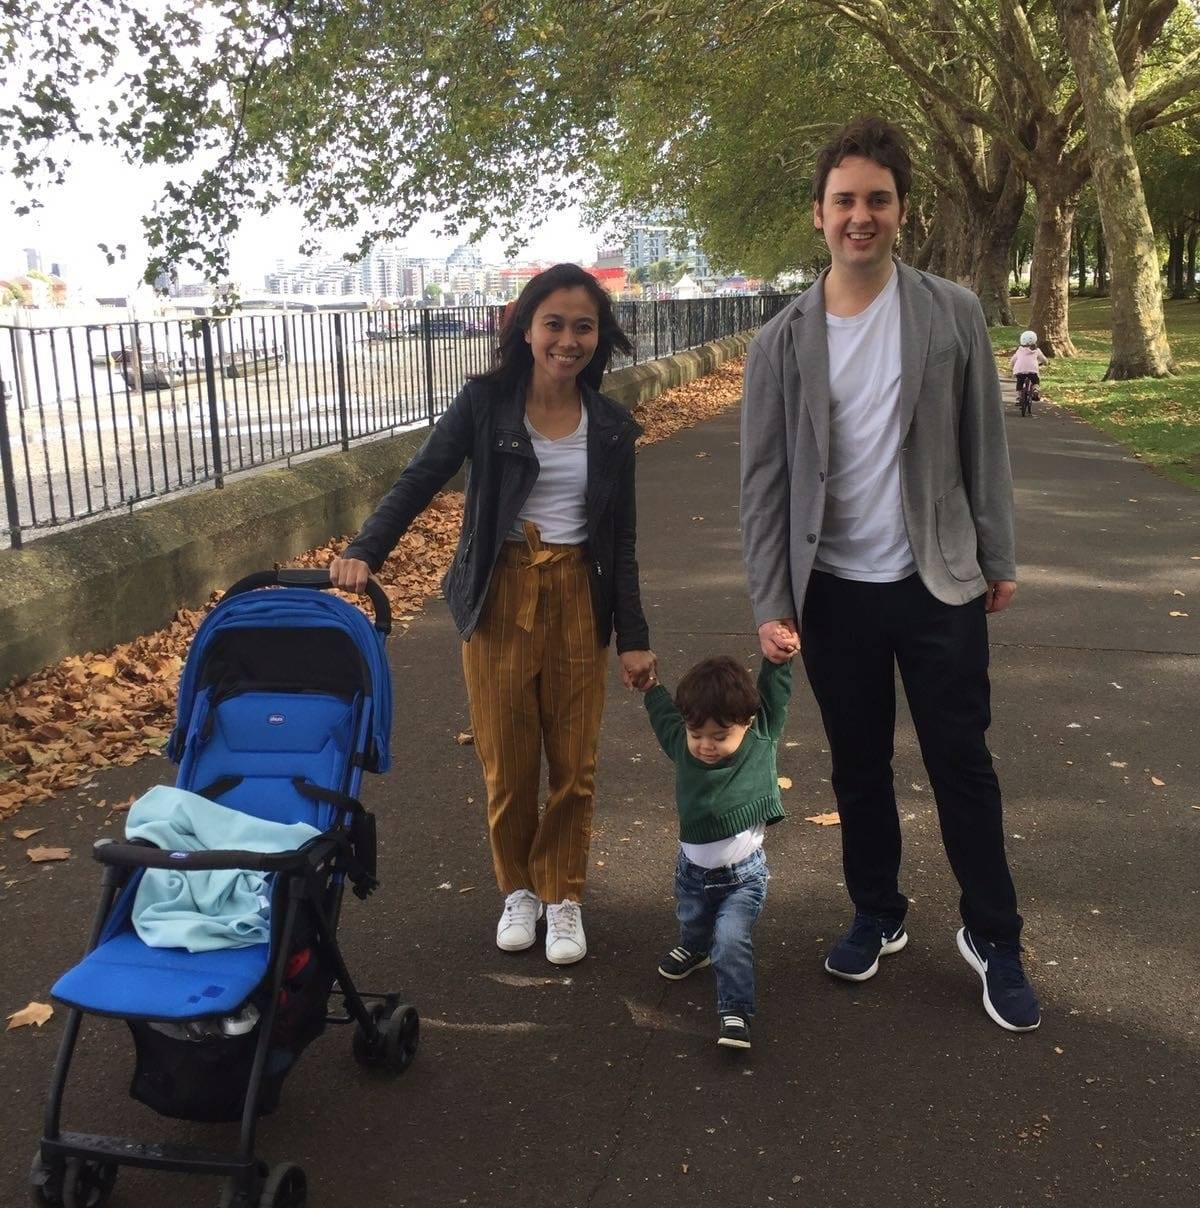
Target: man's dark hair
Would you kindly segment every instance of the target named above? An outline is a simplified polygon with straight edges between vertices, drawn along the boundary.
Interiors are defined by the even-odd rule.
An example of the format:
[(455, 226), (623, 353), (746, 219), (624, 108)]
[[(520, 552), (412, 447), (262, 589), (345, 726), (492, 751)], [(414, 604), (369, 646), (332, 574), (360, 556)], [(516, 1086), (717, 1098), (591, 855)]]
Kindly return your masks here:
[(716, 656), (702, 661), (691, 668), (680, 681), (675, 696), (675, 702), (688, 728), (697, 729), (711, 720), (722, 726), (746, 724), (752, 720), (760, 707), (760, 697), (750, 672), (731, 656)]
[(899, 128), (876, 116), (860, 116), (841, 128), (818, 152), (815, 163), (812, 191), (814, 201), (822, 203), (829, 173), (848, 157), (856, 156), (869, 159), (892, 172), (899, 203), (903, 205), (911, 188), (912, 176), (912, 165), (905, 136)]

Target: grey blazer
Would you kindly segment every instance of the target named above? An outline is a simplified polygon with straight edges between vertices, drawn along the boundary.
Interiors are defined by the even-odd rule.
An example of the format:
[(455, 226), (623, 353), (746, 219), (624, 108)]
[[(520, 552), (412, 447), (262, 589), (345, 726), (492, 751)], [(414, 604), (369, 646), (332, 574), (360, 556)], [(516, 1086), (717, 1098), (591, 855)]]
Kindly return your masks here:
[[(961, 605), (985, 592), (988, 581), (1016, 579), (1011, 474), (997, 370), (981, 307), (970, 290), (896, 261), (901, 321), (900, 476), (904, 518), (918, 573), (927, 589), (942, 602)], [(821, 532), (829, 454), (829, 374), (823, 274), (812, 287), (762, 328), (749, 350), (745, 373), (741, 441), (741, 523), (750, 594), (756, 623), (791, 617), (799, 620)]]

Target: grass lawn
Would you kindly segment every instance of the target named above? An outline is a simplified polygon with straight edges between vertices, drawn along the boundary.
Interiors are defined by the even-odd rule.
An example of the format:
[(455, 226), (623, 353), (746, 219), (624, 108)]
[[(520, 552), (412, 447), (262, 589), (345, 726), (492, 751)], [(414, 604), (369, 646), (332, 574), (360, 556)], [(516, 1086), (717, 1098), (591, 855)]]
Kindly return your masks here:
[[(1042, 370), (1042, 394), (1124, 444), (1145, 463), (1169, 477), (1200, 490), (1200, 301), (1166, 301), (1164, 305), (1170, 343), (1180, 373), (1171, 379), (1102, 382), (1111, 346), (1109, 299), (1072, 299), (1070, 306), (1070, 333), (1080, 355), (1072, 359), (1053, 358)], [(1013, 350), (1022, 327), (992, 329), (993, 345), (999, 350)], [(1014, 312), (1019, 321), (1028, 316), (1028, 301), (1014, 301)], [(1007, 358), (1001, 368), (1008, 373)]]

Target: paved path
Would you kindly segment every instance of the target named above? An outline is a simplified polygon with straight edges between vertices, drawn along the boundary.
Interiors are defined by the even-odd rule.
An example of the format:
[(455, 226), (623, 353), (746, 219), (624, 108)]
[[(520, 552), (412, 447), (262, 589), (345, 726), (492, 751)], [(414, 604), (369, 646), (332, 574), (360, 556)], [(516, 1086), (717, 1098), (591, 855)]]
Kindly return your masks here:
[[(1200, 811), (1196, 704), (1200, 691), (1200, 496), (1156, 477), (1091, 429), (1045, 407), (1030, 421), (1010, 416), (1024, 578), (1018, 604), (992, 625), (995, 723), (990, 736), (1005, 790), (1011, 857), (1027, 923), (1028, 961), (1044, 1001), (1045, 1023), (1036, 1035), (1009, 1036), (984, 1018), (975, 978), (955, 951), (956, 892), (941, 849), (930, 792), (907, 720), (899, 728), (896, 759), (912, 943), (862, 987), (832, 982), (819, 968), (824, 949), (847, 921), (837, 832), (803, 820), (832, 806), (819, 722), (806, 685), (797, 687), (782, 760), (791, 820), (770, 834), (771, 894), (758, 934), (761, 1000), (752, 1053), (745, 1060), (715, 1047), (710, 975), (671, 985), (654, 975), (655, 960), (674, 940), (669, 882), (674, 850), (669, 764), (658, 754), (640, 703), (611, 681), (587, 920), (590, 957), (568, 971), (551, 968), (538, 950), (506, 957), (491, 943), (497, 904), (482, 821), (481, 780), (472, 750), (453, 741), (467, 721), (454, 632), (440, 604), (391, 647), (398, 703), (393, 772), (365, 792), (381, 819), (383, 888), (365, 907), (352, 900), (340, 931), (365, 985), (403, 987), (424, 1014), (422, 1054), (398, 1083), (367, 1076), (350, 1061), (347, 1036), (334, 1032), (309, 1050), (260, 1136), (266, 1157), (299, 1161), (309, 1171), (312, 1207), (502, 1205), (560, 1208), (720, 1203), (971, 1208), (1192, 1206), (1200, 1180), (1198, 967)], [(737, 413), (729, 413), (639, 456), (644, 594), (665, 679), (714, 650), (755, 657), (736, 528)], [(0, 892), (4, 1010), (40, 996), (80, 949), (98, 878), (82, 855), (103, 813), (71, 796), (20, 816), (79, 853), (68, 864), (31, 870), (11, 838), (0, 849), (16, 884)], [(20, 1205), (62, 1014), (43, 1030), (2, 1035), (0, 1205)], [(212, 1130), (157, 1119), (125, 1098), (131, 1051), (123, 1025), (103, 1022), (86, 1033), (66, 1124), (211, 1141)], [(123, 1171), (114, 1205), (215, 1205), (212, 1183)], [(106, 776), (87, 796), (117, 800), (170, 775), (153, 759)]]

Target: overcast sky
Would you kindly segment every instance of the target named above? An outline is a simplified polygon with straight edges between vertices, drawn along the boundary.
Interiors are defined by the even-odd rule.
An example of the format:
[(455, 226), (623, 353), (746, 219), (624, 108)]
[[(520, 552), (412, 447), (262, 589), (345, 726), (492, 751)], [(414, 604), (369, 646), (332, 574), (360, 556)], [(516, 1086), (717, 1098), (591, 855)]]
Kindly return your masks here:
[[(141, 276), (147, 255), (139, 219), (157, 197), (162, 175), (128, 165), (111, 149), (75, 146), (70, 153), (75, 165), (65, 184), (42, 195), (43, 208), (25, 219), (13, 216), (13, 199), (23, 197), (24, 189), (0, 179), (0, 278), (24, 272), (26, 263), (22, 248), (35, 246), (41, 253), (46, 272), (54, 261), (66, 265), (71, 285), (89, 294), (122, 293), (132, 289)], [(244, 289), (261, 288), (263, 276), (279, 258), (295, 260), (304, 227), (297, 211), (284, 209), (267, 218), (249, 217), (232, 247), (232, 271)], [(597, 237), (583, 228), (577, 209), (563, 210), (534, 233), (521, 259), (594, 261)], [(462, 240), (437, 237), (435, 219), (422, 222), (403, 243), (415, 255), (446, 255)], [(127, 259), (109, 268), (96, 244), (127, 244)], [(506, 258), (499, 240), (485, 237), (479, 248), (486, 262), (503, 262)], [(351, 239), (328, 247), (335, 254), (349, 249)], [(196, 280), (200, 274), (184, 269), (181, 279)]]

